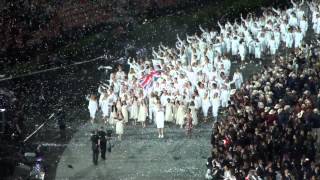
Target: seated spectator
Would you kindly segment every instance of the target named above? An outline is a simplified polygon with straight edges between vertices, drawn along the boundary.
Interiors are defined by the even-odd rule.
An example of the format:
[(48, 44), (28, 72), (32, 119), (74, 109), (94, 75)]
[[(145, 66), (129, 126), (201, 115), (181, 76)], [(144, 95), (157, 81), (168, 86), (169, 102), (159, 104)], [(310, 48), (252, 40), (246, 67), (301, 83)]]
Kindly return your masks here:
[[(206, 179), (282, 179), (320, 179), (319, 172), (320, 165), (316, 163), (316, 147), (319, 147), (319, 124), (320, 120), (319, 113), (319, 92), (316, 91), (319, 87), (320, 78), (319, 71), (312, 66), (313, 61), (304, 59), (307, 63), (300, 64), (296, 70), (291, 64), (295, 64), (297, 59), (297, 54), (286, 60), (280, 58), (273, 64), (264, 68), (261, 73), (255, 75), (246, 82), (242, 88), (231, 97), (231, 106), (229, 107), (228, 114), (222, 122), (218, 122), (214, 124), (213, 131), (211, 138), (211, 143), (213, 147), (212, 156), (208, 158), (207, 167), (208, 171), (206, 175)], [(223, 172), (223, 176), (217, 172), (216, 168), (212, 167), (219, 167), (219, 171)]]

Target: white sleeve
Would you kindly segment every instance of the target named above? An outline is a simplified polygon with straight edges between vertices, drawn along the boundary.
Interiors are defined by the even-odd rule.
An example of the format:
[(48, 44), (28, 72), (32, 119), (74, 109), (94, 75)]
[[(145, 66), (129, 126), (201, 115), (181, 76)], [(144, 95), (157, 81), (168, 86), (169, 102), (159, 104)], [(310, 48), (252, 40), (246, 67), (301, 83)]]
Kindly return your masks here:
[(101, 86), (99, 86), (98, 91), (99, 94), (102, 94)]
[(206, 33), (206, 31), (200, 26), (202, 25), (199, 25), (199, 29), (203, 32), (201, 33)]
[(300, 4), (299, 5), (300, 7), (304, 4), (304, 0), (302, 0)]
[(281, 12), (280, 11), (275, 9), (276, 8), (272, 8), (272, 9), (277, 15), (281, 15)]
[(297, 4), (292, 0), (291, 1), (291, 3), (295, 9), (297, 6)]

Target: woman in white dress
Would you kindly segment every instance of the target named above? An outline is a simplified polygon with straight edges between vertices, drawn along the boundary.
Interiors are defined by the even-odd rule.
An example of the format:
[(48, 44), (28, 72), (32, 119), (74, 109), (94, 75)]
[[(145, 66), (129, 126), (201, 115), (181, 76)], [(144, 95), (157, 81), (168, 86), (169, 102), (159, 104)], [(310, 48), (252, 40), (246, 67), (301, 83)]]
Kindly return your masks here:
[(198, 123), (198, 119), (196, 107), (194, 102), (192, 101), (190, 104), (189, 108), (191, 111), (192, 118), (192, 122), (193, 126), (196, 126)]
[(228, 107), (229, 96), (229, 92), (226, 85), (223, 85), (221, 89), (220, 99), (221, 103), (221, 106), (224, 107)]
[(243, 78), (242, 74), (239, 69), (237, 69), (234, 74), (233, 77), (233, 81), (235, 84), (236, 89), (240, 90), (238, 89), (240, 89), (243, 82)]
[(117, 111), (117, 115), (115, 121), (116, 119), (116, 133), (118, 136), (118, 140), (121, 141), (124, 130), (123, 121), (123, 116), (120, 110), (118, 113)]
[(182, 101), (178, 101), (177, 104), (178, 102), (178, 107), (176, 115), (176, 124), (181, 126), (179, 127), (182, 128), (183, 128), (185, 115), (185, 109), (184, 105)]
[(118, 98), (116, 102), (117, 113), (118, 112), (120, 111), (121, 113), (122, 106), (120, 98)]
[(304, 36), (305, 36), (308, 29), (308, 21), (306, 17), (304, 15), (302, 19), (299, 23), (299, 28), (300, 28), (303, 35)]
[(113, 105), (111, 107), (111, 112), (109, 120), (109, 124), (113, 129), (115, 122), (116, 124), (115, 120), (116, 122), (117, 114), (116, 105), (114, 102)]
[(241, 66), (239, 66), (243, 68), (244, 67), (244, 63), (247, 52), (246, 51), (246, 44), (244, 40), (241, 40), (238, 48), (240, 58), (241, 62)]
[(153, 92), (152, 91), (149, 97), (149, 107), (148, 111), (149, 109), (148, 115), (149, 123), (153, 123), (154, 121), (154, 110), (156, 103), (156, 98)]
[(131, 119), (133, 120), (134, 125), (136, 125), (136, 122), (138, 118), (139, 109), (138, 106), (137, 97), (134, 96), (133, 99), (133, 101), (131, 105), (130, 118)]
[(177, 112), (179, 105), (177, 100), (173, 100), (174, 103), (173, 104), (172, 111), (173, 109), (173, 122), (174, 122), (178, 121), (176, 120), (177, 114)]
[(156, 124), (158, 131), (158, 136), (159, 138), (163, 138), (164, 137), (163, 133), (165, 116), (164, 111), (165, 111), (163, 107), (162, 108), (160, 103), (157, 104), (155, 115), (157, 116), (155, 116)]
[(217, 122), (218, 117), (217, 119), (218, 115), (218, 111), (220, 106), (220, 99), (218, 95), (218, 93), (215, 93), (211, 100), (212, 108), (212, 114), (215, 122), (216, 120)]
[(123, 119), (124, 123), (128, 123), (129, 117), (129, 115), (126, 102), (124, 101), (123, 100), (121, 110), (123, 117)]
[(292, 31), (292, 28), (289, 28), (289, 29), (284, 36), (285, 36), (285, 42), (286, 48), (291, 49), (293, 47), (294, 39)]
[(294, 47), (297, 49), (301, 47), (302, 46), (303, 36), (302, 32), (301, 31), (298, 27), (293, 34), (294, 38)]
[(128, 81), (132, 81), (135, 76), (136, 78), (136, 74), (133, 68), (130, 68), (128, 75)]
[(239, 41), (237, 37), (238, 36), (234, 36), (232, 40), (231, 41), (231, 50), (232, 56), (236, 56), (238, 53), (238, 49), (239, 51), (238, 47), (239, 49)]
[(108, 96), (106, 95), (101, 99), (100, 103), (100, 107), (102, 112), (102, 116), (105, 123), (107, 123), (107, 119), (109, 116), (109, 103)]
[(171, 99), (167, 99), (167, 103), (165, 107), (165, 121), (168, 122), (172, 122), (173, 120), (173, 106), (170, 100)]
[(96, 96), (92, 95), (91, 96), (87, 96), (86, 98), (89, 102), (88, 108), (89, 110), (90, 115), (90, 119), (92, 123), (94, 122), (96, 113), (98, 109), (98, 104)]
[(256, 39), (254, 42), (254, 53), (255, 59), (259, 61), (260, 65), (261, 63), (261, 59), (262, 49), (262, 45), (260, 41), (258, 40), (260, 39)]
[(204, 117), (204, 122), (207, 122), (208, 116), (208, 111), (211, 105), (210, 100), (208, 94), (207, 92), (202, 100), (202, 110)]
[(139, 122), (141, 122), (143, 128), (147, 127), (146, 126), (145, 122), (147, 117), (147, 107), (144, 101), (145, 100), (142, 100), (139, 105), (138, 121)]
[(275, 37), (273, 35), (269, 41), (268, 42), (268, 46), (270, 51), (271, 57), (272, 55), (272, 60), (276, 59), (275, 58), (276, 53), (277, 49)]

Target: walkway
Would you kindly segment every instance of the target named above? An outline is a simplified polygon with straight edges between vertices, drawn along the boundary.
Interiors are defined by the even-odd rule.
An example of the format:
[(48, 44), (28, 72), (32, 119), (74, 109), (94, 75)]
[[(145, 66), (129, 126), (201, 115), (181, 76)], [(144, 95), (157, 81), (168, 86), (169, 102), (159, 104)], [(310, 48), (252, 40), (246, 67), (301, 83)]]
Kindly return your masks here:
[(107, 153), (107, 161), (99, 160), (98, 166), (93, 165), (92, 158), (90, 136), (90, 131), (95, 128), (89, 123), (80, 128), (68, 145), (62, 156), (58, 165), (56, 176), (57, 180), (63, 179), (78, 180), (104, 179), (113, 180), (139, 180), (190, 179), (203, 179), (205, 172), (205, 166), (206, 160), (209, 155), (211, 146), (209, 142), (211, 131), (210, 125), (203, 125), (194, 130), (194, 136), (190, 139), (186, 137), (184, 131), (175, 126), (165, 128), (165, 139), (158, 139), (157, 136), (156, 128), (151, 125), (144, 129), (140, 127), (134, 127), (130, 126), (125, 128), (125, 136), (121, 142), (115, 140), (112, 142), (114, 146), (111, 153)]

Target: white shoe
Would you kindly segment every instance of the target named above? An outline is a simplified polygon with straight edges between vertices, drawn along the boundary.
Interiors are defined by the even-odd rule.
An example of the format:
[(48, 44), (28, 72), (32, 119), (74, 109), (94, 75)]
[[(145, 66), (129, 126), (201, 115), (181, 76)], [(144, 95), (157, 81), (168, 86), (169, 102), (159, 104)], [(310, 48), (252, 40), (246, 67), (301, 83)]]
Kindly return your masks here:
[(161, 138), (161, 135), (158, 135), (158, 138)]
[(164, 136), (162, 135), (159, 137), (164, 138)]

